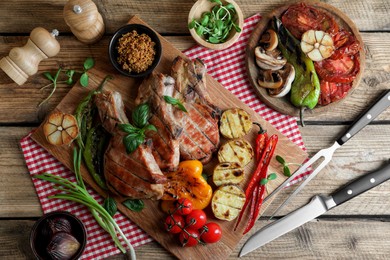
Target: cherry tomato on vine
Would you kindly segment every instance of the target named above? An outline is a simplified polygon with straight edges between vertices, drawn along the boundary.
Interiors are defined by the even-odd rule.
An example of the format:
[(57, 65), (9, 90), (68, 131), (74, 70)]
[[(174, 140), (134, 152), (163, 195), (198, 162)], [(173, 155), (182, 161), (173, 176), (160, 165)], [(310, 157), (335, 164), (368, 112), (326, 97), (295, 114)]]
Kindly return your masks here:
[(192, 202), (189, 200), (185, 198), (181, 198), (175, 202), (175, 208), (177, 209), (177, 213), (181, 215), (187, 215), (192, 212), (193, 208)]
[(184, 227), (185, 222), (182, 216), (177, 214), (172, 214), (174, 215), (169, 215), (165, 220), (164, 227), (165, 225), (165, 230), (171, 233), (172, 233), (176, 234), (181, 232)]
[(194, 210), (189, 214), (186, 216), (186, 223), (190, 228), (195, 229), (200, 229), (207, 221), (207, 217), (204, 211), (202, 210), (201, 210), (198, 209)]
[(179, 236), (179, 238), (180, 242), (183, 247), (189, 247), (196, 246), (198, 243), (199, 234), (198, 230), (193, 229), (191, 228), (187, 228), (187, 229), (182, 231)]
[(216, 223), (212, 222), (209, 222), (203, 226), (200, 232), (201, 232), (200, 238), (203, 242), (208, 243), (215, 243), (219, 241), (221, 239), (222, 233), (221, 227)]

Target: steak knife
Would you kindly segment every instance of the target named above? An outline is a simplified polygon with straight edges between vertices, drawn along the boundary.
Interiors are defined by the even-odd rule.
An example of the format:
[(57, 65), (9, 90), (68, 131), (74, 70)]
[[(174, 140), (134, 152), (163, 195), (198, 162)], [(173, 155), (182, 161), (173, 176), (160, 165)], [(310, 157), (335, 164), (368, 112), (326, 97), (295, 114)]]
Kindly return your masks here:
[(308, 161), (304, 164), (277, 188), (265, 198), (264, 202), (275, 194), (280, 190), (285, 187), (294, 179), (298, 176), (305, 172), (311, 165), (323, 158), (321, 162), (303, 182), (296, 189), (276, 210), (272, 215), (271, 218), (284, 206), (288, 203), (289, 200), (293, 197), (312, 179), (330, 162), (335, 151), (345, 143), (373, 120), (380, 114), (390, 106), (390, 90), (386, 90), (370, 108), (362, 114), (332, 146), (328, 148), (319, 151)]
[(385, 166), (371, 173), (365, 175), (355, 180), (329, 196), (319, 195), (314, 196), (309, 203), (278, 220), (266, 226), (251, 236), (245, 243), (240, 252), (239, 257), (243, 256), (254, 250), (275, 239), (304, 224), (309, 221), (323, 214), (329, 210), (369, 190), (390, 179), (390, 161), (388, 161)]

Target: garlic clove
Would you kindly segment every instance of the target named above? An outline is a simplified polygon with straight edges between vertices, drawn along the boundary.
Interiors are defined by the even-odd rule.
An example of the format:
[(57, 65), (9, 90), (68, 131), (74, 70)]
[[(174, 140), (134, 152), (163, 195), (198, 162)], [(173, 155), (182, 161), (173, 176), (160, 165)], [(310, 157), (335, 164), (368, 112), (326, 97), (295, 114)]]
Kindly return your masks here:
[(56, 145), (70, 144), (73, 140), (77, 138), (79, 130), (76, 118), (73, 115), (60, 112), (55, 112), (50, 114), (43, 126), (43, 131), (45, 136), (49, 143)]

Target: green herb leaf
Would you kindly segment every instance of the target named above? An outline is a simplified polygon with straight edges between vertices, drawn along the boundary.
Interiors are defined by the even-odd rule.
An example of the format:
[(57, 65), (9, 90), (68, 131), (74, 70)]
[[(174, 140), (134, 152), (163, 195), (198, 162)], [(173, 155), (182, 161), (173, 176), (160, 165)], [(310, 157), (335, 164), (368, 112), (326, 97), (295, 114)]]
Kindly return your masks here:
[(196, 28), (196, 33), (200, 36), (202, 36), (204, 31), (204, 28), (201, 24), (200, 26)]
[(167, 102), (169, 104), (176, 106), (181, 110), (184, 112), (188, 112), (184, 106), (180, 101), (180, 100), (174, 98), (170, 96), (163, 96), (166, 103)]
[(215, 44), (220, 42), (220, 40), (215, 37), (209, 37), (208, 41), (209, 39), (209, 43), (210, 42)]
[(276, 154), (276, 159), (280, 164), (285, 165), (285, 161), (281, 156), (277, 155)]
[(188, 24), (188, 28), (191, 29), (195, 28), (196, 24), (196, 20), (194, 19)]
[(139, 199), (129, 199), (121, 203), (129, 209), (135, 212), (139, 212), (143, 210), (145, 206), (143, 201)]
[(144, 141), (145, 140), (145, 136), (143, 134), (137, 133), (132, 133), (124, 137), (123, 138), (123, 143), (126, 149), (126, 152), (129, 154), (135, 151)]
[(230, 3), (226, 5), (225, 8), (229, 10), (231, 9), (235, 9), (233, 4)]
[(204, 179), (207, 183), (208, 177), (208, 175), (206, 173), (202, 173), (203, 180)]
[(113, 198), (108, 196), (104, 201), (103, 206), (110, 215), (111, 216), (113, 217), (117, 211), (117, 206), (116, 202)]
[(268, 175), (267, 178), (269, 180), (275, 180), (277, 178), (277, 174), (276, 173), (272, 173)]
[(266, 185), (268, 183), (268, 179), (266, 178), (262, 178), (260, 182), (261, 185)]
[(217, 5), (222, 5), (222, 4), (221, 0), (210, 0), (210, 2), (215, 3), (219, 4)]
[(51, 72), (43, 72), (43, 75), (48, 79), (53, 82), (54, 82), (54, 78), (53, 77), (50, 73)]
[(80, 79), (80, 83), (83, 87), (87, 87), (89, 82), (89, 77), (87, 73), (85, 71), (83, 74), (82, 72)]
[(85, 70), (89, 70), (90, 69), (94, 66), (95, 62), (93, 58), (89, 57), (84, 61), (84, 65), (83, 66)]
[(206, 13), (207, 14), (204, 14), (201, 20), (201, 25), (203, 26), (207, 26), (210, 19), (210, 15)]
[(142, 131), (144, 132), (148, 130), (151, 131), (156, 131), (157, 133), (157, 128), (153, 125), (151, 124), (146, 125), (145, 127), (143, 127)]
[(241, 29), (237, 24), (233, 22), (232, 24), (233, 26), (237, 32), (241, 32)]
[(140, 129), (130, 124), (119, 124), (118, 126), (120, 130), (122, 130), (124, 132), (129, 134), (138, 133), (140, 132)]
[(289, 168), (286, 164), (283, 168), (283, 174), (288, 177), (292, 176), (291, 175), (291, 173)]
[(149, 113), (150, 109), (148, 104), (146, 103), (138, 105), (133, 111), (132, 114), (132, 120), (134, 125), (139, 128), (143, 128), (147, 123), (149, 119)]

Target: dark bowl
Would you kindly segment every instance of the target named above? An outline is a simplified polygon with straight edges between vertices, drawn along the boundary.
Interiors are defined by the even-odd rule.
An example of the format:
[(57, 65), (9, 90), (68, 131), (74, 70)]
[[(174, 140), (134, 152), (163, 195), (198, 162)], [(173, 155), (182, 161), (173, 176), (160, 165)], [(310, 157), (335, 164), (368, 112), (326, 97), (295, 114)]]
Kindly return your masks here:
[(63, 211), (56, 211), (44, 215), (35, 223), (31, 231), (30, 238), (30, 246), (36, 258), (42, 260), (51, 259), (49, 255), (46, 250), (46, 248), (50, 241), (50, 238), (47, 238), (47, 233), (45, 233), (45, 226), (47, 226), (49, 220), (55, 219), (59, 217), (64, 218), (70, 222), (71, 226), (71, 235), (76, 238), (79, 243), (80, 243), (80, 247), (77, 252), (73, 255), (71, 259), (79, 259), (84, 251), (87, 240), (87, 235), (85, 227), (83, 223), (77, 217), (70, 213)]
[[(146, 76), (152, 72), (160, 62), (162, 52), (162, 48), (161, 43), (157, 35), (153, 30), (146, 26), (139, 24), (129, 24), (124, 26), (117, 30), (111, 39), (109, 45), (109, 57), (112, 64), (117, 71), (124, 75), (132, 77), (142, 77)], [(117, 47), (118, 42), (122, 35), (134, 30), (139, 34), (143, 34), (144, 33), (150, 37), (155, 44), (155, 49), (156, 53), (152, 64), (148, 68), (147, 70), (139, 73), (134, 72), (130, 72), (123, 70), (121, 65), (118, 63), (117, 59), (119, 55), (116, 47)]]

